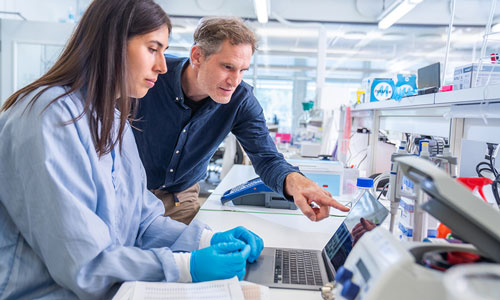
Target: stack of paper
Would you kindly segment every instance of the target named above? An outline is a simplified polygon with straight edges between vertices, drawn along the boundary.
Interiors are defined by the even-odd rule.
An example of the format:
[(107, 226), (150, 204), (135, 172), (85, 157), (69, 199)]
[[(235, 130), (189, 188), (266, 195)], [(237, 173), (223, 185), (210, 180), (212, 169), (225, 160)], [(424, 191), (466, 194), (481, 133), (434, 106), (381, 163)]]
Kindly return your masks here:
[(204, 282), (198, 283), (178, 283), (156, 282), (143, 282), (139, 281), (123, 283), (119, 290), (113, 298), (113, 300), (181, 300), (185, 299), (220, 300), (264, 300), (269, 299), (269, 291), (268, 287), (263, 286), (247, 282), (239, 282), (236, 276), (230, 279)]

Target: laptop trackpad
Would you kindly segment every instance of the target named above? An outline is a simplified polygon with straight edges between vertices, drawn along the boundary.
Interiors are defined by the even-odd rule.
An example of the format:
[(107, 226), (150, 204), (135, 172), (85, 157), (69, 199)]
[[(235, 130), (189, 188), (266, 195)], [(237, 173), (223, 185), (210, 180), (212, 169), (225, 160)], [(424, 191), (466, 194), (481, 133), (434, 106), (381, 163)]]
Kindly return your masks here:
[(264, 248), (259, 257), (254, 263), (247, 263), (246, 273), (244, 279), (247, 281), (261, 284), (268, 285), (274, 282), (274, 264), (275, 248)]

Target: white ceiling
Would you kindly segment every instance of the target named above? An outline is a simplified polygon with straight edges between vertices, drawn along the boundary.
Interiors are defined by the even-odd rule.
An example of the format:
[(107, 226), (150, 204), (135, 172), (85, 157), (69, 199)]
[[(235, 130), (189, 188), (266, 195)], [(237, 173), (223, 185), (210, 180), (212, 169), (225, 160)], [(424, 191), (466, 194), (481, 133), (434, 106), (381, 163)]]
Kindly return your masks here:
[[(375, 23), (383, 8), (388, 6), (393, 0), (275, 0), (271, 0), (271, 12), (291, 21), (309, 21), (332, 22), (363, 23)], [(253, 8), (253, 0), (169, 0), (157, 0), (170, 15), (187, 16), (228, 15), (240, 16), (247, 18), (256, 18)], [(399, 22), (403, 24), (417, 24), (448, 25), (450, 17), (450, 0), (425, 0)], [(456, 0), (455, 20), (457, 25), (485, 25), (489, 12), (491, 0)]]
[[(257, 24), (252, 0), (156, 0), (172, 18), (174, 25), (173, 34), (170, 44), (172, 53), (186, 54), (192, 42), (192, 31), (201, 16), (223, 15), (228, 16), (239, 16), (246, 19), (259, 36), (259, 50), (254, 57), (258, 67), (258, 78), (281, 79), (305, 78), (314, 81), (316, 76), (318, 33), (320, 27), (326, 30), (327, 38), (326, 78), (330, 81), (345, 82), (360, 82), (362, 78), (369, 76), (389, 75), (399, 71), (416, 72), (418, 68), (437, 61), (444, 61), (448, 25), (450, 18), (450, 0), (425, 0), (395, 25), (386, 30), (379, 30), (376, 24), (378, 15), (394, 0), (298, 0), (271, 0), (271, 21), (266, 24)], [(451, 78), (454, 66), (476, 61), (479, 57), (484, 29), (490, 10), (491, 0), (456, 0), (455, 21), (456, 26), (452, 35), (452, 47), (450, 51), (450, 66), (447, 78)], [(26, 19), (58, 22), (66, 20), (69, 12), (84, 11), (90, 0), (0, 0), (0, 11), (20, 12)], [(498, 45), (494, 45), (487, 51), (497, 51)], [(0, 17), (20, 18), (0, 13)]]

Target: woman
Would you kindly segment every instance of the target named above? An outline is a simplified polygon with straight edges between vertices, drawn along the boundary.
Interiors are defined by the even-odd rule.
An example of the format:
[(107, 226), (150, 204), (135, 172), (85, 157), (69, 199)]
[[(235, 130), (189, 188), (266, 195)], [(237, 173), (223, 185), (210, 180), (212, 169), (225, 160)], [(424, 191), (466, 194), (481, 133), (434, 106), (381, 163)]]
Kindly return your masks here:
[(96, 0), (91, 3), (58, 61), (44, 76), (13, 94), (4, 104), (0, 115), (0, 299), (89, 299), (110, 298), (122, 281), (175, 281), (186, 282), (218, 279), (244, 275), (246, 261), (254, 262), (262, 248), (262, 239), (241, 226), (226, 232), (213, 234), (205, 225), (195, 222), (188, 226), (165, 217), (163, 204), (147, 190), (145, 175), (128, 121), (135, 99), (143, 97), (154, 84), (158, 75), (167, 71), (163, 54), (168, 46), (171, 23), (164, 11), (151, 0)]

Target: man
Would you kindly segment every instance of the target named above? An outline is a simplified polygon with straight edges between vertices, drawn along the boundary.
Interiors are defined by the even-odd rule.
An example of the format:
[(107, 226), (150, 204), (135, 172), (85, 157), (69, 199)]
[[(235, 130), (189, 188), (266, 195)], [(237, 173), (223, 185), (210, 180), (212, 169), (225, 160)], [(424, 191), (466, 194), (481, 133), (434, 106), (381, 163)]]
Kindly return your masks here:
[[(291, 166), (276, 149), (267, 129), (262, 109), (254, 95), (252, 87), (242, 81), (244, 71), (248, 70), (257, 42), (255, 35), (239, 18), (203, 18), (194, 32), (194, 41), (189, 58), (174, 58), (166, 57), (168, 72), (160, 76), (154, 86), (140, 102), (137, 119), (134, 132), (140, 155), (147, 173), (148, 186), (165, 204), (166, 215), (187, 224), (191, 221), (199, 209), (198, 197), (199, 189), (197, 182), (205, 177), (209, 160), (230, 131), (235, 135), (249, 156), (257, 173), (269, 187), (293, 201), (310, 220), (317, 221), (328, 216), (330, 205), (343, 211), (349, 210), (334, 200), (328, 192), (298, 172), (298, 168)], [(316, 202), (321, 208), (310, 208), (311, 201)]]

